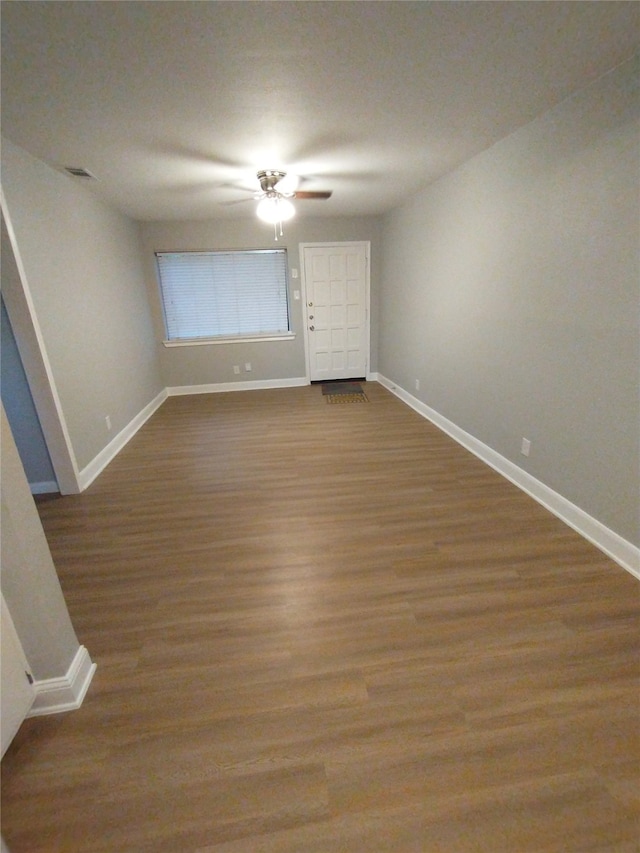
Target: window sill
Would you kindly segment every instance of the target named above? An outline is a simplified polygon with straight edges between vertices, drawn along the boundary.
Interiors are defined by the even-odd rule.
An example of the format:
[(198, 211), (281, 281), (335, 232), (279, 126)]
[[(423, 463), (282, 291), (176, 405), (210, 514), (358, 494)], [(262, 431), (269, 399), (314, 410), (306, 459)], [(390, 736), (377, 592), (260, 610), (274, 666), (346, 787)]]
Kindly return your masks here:
[(296, 336), (293, 332), (271, 335), (236, 336), (209, 338), (186, 339), (170, 340), (164, 340), (163, 345), (168, 348), (189, 346), (212, 345), (218, 345), (238, 343), (268, 342), (294, 340)]

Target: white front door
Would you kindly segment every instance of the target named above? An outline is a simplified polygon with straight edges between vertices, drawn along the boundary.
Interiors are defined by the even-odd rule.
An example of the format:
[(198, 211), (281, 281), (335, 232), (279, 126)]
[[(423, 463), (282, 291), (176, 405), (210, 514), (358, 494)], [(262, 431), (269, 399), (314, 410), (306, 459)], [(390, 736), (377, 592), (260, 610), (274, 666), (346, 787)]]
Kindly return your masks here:
[(335, 244), (301, 244), (305, 291), (305, 322), (310, 381), (320, 381), (366, 377), (369, 354), (368, 302), (369, 298), (368, 275), (368, 243), (341, 243)]

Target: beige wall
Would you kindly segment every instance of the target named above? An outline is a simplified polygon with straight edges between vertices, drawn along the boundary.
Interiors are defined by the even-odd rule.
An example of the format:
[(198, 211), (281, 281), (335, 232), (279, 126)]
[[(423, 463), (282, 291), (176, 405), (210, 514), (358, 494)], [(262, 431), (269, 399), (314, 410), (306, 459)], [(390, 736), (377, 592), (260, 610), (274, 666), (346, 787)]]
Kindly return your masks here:
[(3, 408), (1, 418), (1, 530), (2, 591), (8, 606), (20, 640), (36, 681), (64, 677), (79, 647), (70, 619), (43, 530)]
[[(379, 370), (442, 415), (519, 466), (633, 544), (640, 545), (640, 508), (638, 498), (640, 400), (638, 254), (639, 195), (638, 88), (632, 62), (609, 74), (417, 195), (387, 218), (384, 225)], [(533, 442), (529, 459), (519, 454), (522, 436)]]
[[(148, 293), (154, 316), (154, 327), (158, 342), (165, 336), (156, 275), (154, 252), (163, 251), (286, 247), (288, 254), (289, 268), (300, 270), (299, 242), (371, 241), (371, 370), (375, 370), (377, 359), (377, 300), (380, 264), (379, 253), (381, 220), (375, 217), (351, 218), (310, 218), (306, 213), (285, 224), (285, 235), (275, 243), (272, 228), (253, 217), (233, 220), (142, 223), (141, 228)], [(159, 343), (158, 351), (165, 386), (213, 384), (246, 380), (271, 380), (301, 378), (305, 376), (302, 302), (290, 300), (292, 327), (296, 336), (294, 341), (224, 344), (166, 348)], [(252, 374), (233, 375), (233, 364), (240, 365), (251, 361)], [(300, 286), (290, 275), (290, 291)], [(308, 205), (322, 202), (307, 202)]]
[[(162, 389), (149, 307), (142, 268), (138, 226), (97, 199), (87, 187), (54, 170), (4, 139), (2, 147), (2, 186), (10, 224), (42, 334), (42, 340), (55, 382), (78, 468), (83, 469)], [(11, 316), (19, 346), (21, 332)], [(104, 418), (109, 414), (113, 427), (109, 432)]]

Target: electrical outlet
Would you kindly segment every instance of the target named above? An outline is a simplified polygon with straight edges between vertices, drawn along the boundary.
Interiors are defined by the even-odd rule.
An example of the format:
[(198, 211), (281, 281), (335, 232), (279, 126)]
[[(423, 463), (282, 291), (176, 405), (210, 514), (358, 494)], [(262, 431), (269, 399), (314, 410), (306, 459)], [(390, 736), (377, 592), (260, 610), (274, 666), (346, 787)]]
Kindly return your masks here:
[(111, 420), (109, 415), (108, 415), (106, 416), (105, 417), (105, 421), (107, 429), (108, 430), (110, 431), (112, 428)]
[(420, 390), (420, 381), (419, 379), (415, 379), (415, 390)]
[(247, 372), (251, 372), (252, 368), (251, 364), (250, 362), (246, 362), (245, 365), (245, 371)]
[(239, 375), (240, 373), (240, 366), (238, 365), (234, 365), (233, 370), (234, 374)]
[(527, 457), (530, 455), (531, 445), (531, 441), (525, 438), (522, 438), (521, 445), (521, 454)]

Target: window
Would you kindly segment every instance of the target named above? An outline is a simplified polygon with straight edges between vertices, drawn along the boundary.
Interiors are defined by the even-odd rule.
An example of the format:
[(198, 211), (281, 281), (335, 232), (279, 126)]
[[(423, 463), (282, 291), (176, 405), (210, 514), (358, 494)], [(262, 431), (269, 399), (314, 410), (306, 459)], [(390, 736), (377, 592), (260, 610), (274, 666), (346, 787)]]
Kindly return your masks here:
[(268, 250), (211, 251), (205, 252), (156, 253), (160, 286), (168, 344), (205, 342), (217, 339), (226, 340), (256, 338), (290, 337), (287, 291), (287, 257), (285, 249)]

